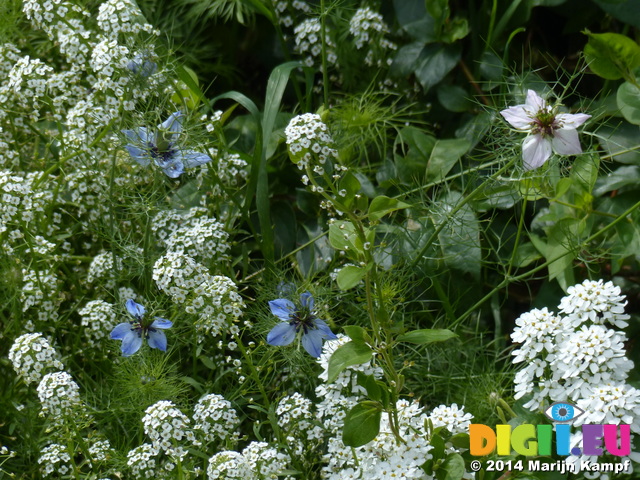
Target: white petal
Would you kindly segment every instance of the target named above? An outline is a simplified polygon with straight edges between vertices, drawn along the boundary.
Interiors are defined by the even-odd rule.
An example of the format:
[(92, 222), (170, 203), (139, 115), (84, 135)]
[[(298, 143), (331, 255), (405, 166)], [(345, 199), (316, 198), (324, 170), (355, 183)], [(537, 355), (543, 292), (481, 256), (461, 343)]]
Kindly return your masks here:
[(566, 129), (562, 128), (554, 131), (554, 136), (552, 140), (552, 147), (555, 152), (562, 155), (573, 155), (583, 153), (580, 145), (577, 131), (574, 129)]
[(546, 108), (546, 101), (533, 90), (529, 89), (527, 92), (526, 101), (526, 105), (530, 106), (537, 111), (542, 110)]
[(567, 129), (574, 129), (583, 124), (587, 120), (592, 117), (591, 115), (583, 114), (561, 114), (556, 114), (556, 122), (564, 128)]
[(532, 112), (528, 111), (529, 109), (522, 105), (514, 106), (501, 111), (500, 113), (505, 119), (509, 123), (516, 129), (524, 131), (528, 131), (531, 129), (531, 125), (533, 118)]
[(538, 168), (544, 164), (550, 156), (552, 152), (551, 143), (547, 140), (538, 134), (536, 135), (527, 136), (523, 142), (523, 161), (525, 170), (530, 170)]

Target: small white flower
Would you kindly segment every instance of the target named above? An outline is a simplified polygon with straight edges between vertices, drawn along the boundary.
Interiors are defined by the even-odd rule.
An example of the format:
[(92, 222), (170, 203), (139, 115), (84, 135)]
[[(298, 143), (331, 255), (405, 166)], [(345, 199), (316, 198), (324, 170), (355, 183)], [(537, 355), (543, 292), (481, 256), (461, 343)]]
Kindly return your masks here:
[(528, 90), (525, 104), (510, 107), (500, 112), (507, 122), (520, 131), (530, 133), (523, 141), (523, 158), (525, 170), (530, 170), (538, 168), (544, 164), (551, 155), (552, 151), (561, 155), (573, 155), (582, 153), (576, 129), (592, 116), (585, 114), (576, 114), (556, 113), (556, 109), (548, 105), (545, 100), (532, 90)]

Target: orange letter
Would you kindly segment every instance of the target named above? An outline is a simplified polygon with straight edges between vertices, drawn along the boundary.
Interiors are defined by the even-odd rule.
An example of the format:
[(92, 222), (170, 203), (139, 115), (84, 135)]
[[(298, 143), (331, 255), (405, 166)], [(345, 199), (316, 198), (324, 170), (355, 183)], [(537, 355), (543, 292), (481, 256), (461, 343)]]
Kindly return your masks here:
[(489, 426), (482, 424), (470, 424), (469, 428), (470, 450), (470, 454), (473, 456), (485, 456), (490, 454), (494, 451), (496, 444), (496, 436), (494, 431)]

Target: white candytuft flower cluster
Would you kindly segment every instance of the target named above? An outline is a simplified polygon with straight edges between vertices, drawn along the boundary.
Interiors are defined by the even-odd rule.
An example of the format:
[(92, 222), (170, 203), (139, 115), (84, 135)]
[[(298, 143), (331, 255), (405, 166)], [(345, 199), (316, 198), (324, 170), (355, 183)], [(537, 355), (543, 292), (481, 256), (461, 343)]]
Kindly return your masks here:
[(113, 305), (102, 300), (94, 300), (89, 302), (78, 312), (81, 317), (81, 325), (84, 327), (83, 332), (87, 339), (89, 346), (97, 346), (101, 344), (103, 340), (109, 336), (109, 333), (118, 322), (116, 317), (116, 313)]
[(615, 286), (610, 282), (605, 283), (601, 280), (595, 281), (586, 280), (581, 284), (569, 287), (567, 291), (568, 295), (561, 300), (559, 308), (565, 319), (571, 321), (572, 325), (577, 326), (587, 321), (597, 324), (603, 324), (607, 322), (619, 328), (624, 328), (628, 326), (629, 315), (625, 313), (624, 308), (627, 303), (619, 287)]
[(78, 385), (66, 371), (52, 373), (46, 374), (38, 385), (37, 390), (38, 396), (42, 406), (41, 416), (48, 416), (55, 423), (73, 415), (77, 415), (81, 411), (83, 404), (80, 398)]
[(9, 359), (12, 363), (14, 369), (26, 384), (39, 383), (42, 379), (47, 370), (53, 369), (58, 370), (63, 370), (64, 366), (60, 360), (60, 356), (41, 333), (30, 333), (22, 335), (15, 340), (9, 352)]
[(441, 405), (433, 409), (428, 416), (432, 423), (434, 428), (443, 427), (447, 429), (453, 435), (460, 433), (469, 433), (469, 426), (473, 417), (473, 415), (469, 413), (465, 413), (464, 408), (461, 408), (455, 403), (449, 406), (445, 405)]
[(237, 430), (240, 422), (237, 414), (229, 402), (221, 396), (216, 394), (208, 394), (201, 398), (194, 407), (193, 421), (194, 419), (194, 430), (197, 434), (201, 431), (205, 442), (230, 439), (237, 441), (239, 434)]
[[(295, 52), (305, 57), (303, 63), (309, 67), (319, 67), (322, 62), (322, 50), (321, 23), (319, 18), (316, 17), (305, 20), (294, 28), (295, 40)], [(328, 63), (337, 66), (337, 56), (335, 52), (336, 45), (331, 37), (329, 29), (325, 26), (326, 53)]]
[(53, 443), (49, 445), (41, 450), (41, 454), (38, 459), (43, 477), (48, 477), (54, 473), (63, 476), (71, 472), (72, 471), (71, 458), (65, 446)]
[[(239, 333), (237, 324), (244, 308), (244, 302), (237, 291), (237, 287), (232, 280), (224, 276), (211, 276), (206, 268), (187, 255), (175, 252), (170, 252), (156, 261), (153, 271), (153, 278), (159, 288), (173, 299), (176, 303), (185, 305), (185, 311), (198, 316), (195, 327), (207, 335), (217, 336), (224, 332)], [(200, 336), (198, 341), (204, 341), (205, 336)]]
[(192, 444), (198, 444), (190, 426), (190, 419), (185, 415), (170, 401), (160, 401), (148, 407), (145, 411), (145, 415), (142, 420), (145, 432), (151, 440), (153, 447), (163, 451), (171, 458), (181, 459), (187, 454), (187, 450), (180, 444), (186, 441)]
[(355, 44), (357, 49), (361, 49), (366, 46), (368, 47), (365, 59), (366, 65), (379, 67), (386, 66), (390, 66), (393, 61), (390, 51), (395, 51), (398, 47), (393, 43), (386, 39), (385, 35), (389, 33), (389, 29), (380, 14), (375, 12), (368, 7), (359, 8), (349, 22), (349, 31), (354, 37)]
[(625, 333), (608, 328), (605, 324), (625, 325), (629, 315), (624, 314), (624, 296), (620, 296), (620, 289), (609, 282), (588, 280), (567, 290), (569, 294), (561, 300), (559, 316), (545, 309), (541, 310), (535, 309), (524, 314), (516, 320), (516, 327), (511, 336), (514, 342), (522, 345), (513, 352), (513, 363), (527, 363), (515, 376), (515, 399), (530, 395), (531, 399), (524, 406), (532, 410), (539, 410), (557, 401), (568, 401), (576, 403), (592, 396), (595, 390), (604, 386), (616, 386), (626, 389), (625, 383), (629, 372), (633, 367), (633, 362), (626, 358), (624, 343), (626, 339)]

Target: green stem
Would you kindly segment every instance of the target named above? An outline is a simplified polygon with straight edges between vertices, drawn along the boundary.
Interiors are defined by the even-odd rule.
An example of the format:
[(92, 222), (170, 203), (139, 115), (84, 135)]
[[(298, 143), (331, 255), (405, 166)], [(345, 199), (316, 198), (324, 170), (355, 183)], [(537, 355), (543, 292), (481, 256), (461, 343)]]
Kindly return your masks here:
[(325, 0), (321, 0), (320, 5), (321, 14), (320, 18), (321, 24), (321, 45), (323, 85), (323, 104), (326, 110), (329, 106), (329, 82), (327, 61), (326, 42), (326, 21)]
[(514, 159), (506, 164), (494, 174), (488, 178), (478, 187), (474, 190), (453, 208), (446, 218), (435, 230), (429, 238), (410, 266), (411, 269), (415, 269), (425, 253), (435, 240), (440, 233), (448, 224), (451, 219), (468, 203), (473, 200), (482, 192), (486, 185), (493, 181), (512, 166), (515, 161)]
[[(460, 316), (454, 326), (459, 324), (469, 316), (497, 292), (510, 284), (524, 279), (547, 267), (553, 263), (561, 259), (573, 251), (567, 251), (520, 275), (512, 277), (507, 277), (497, 286)], [(587, 238), (582, 244), (588, 244), (614, 227), (614, 226), (624, 220), (630, 221), (625, 218), (640, 207), (640, 200), (609, 224), (599, 230)]]

